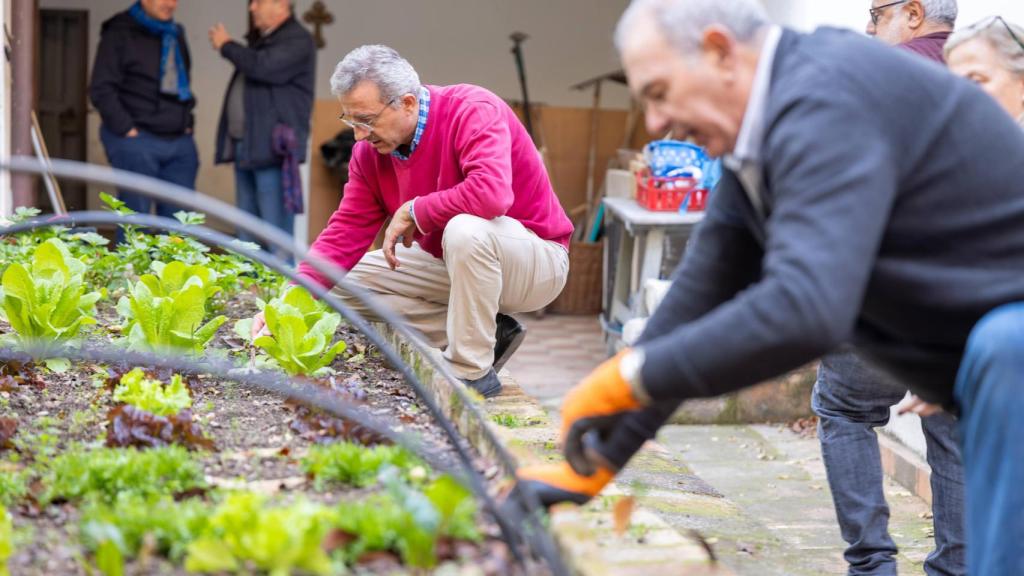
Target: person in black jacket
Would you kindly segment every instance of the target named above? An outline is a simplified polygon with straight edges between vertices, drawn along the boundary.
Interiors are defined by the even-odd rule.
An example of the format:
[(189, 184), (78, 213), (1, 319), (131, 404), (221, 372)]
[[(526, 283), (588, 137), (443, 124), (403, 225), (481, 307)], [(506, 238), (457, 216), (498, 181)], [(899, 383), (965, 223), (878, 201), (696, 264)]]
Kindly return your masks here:
[[(117, 14), (103, 23), (91, 79), (90, 97), (102, 120), (100, 136), (110, 163), (113, 167), (155, 177), (190, 189), (194, 188), (199, 164), (198, 155), (192, 133), (195, 98), (191, 91), (190, 56), (184, 29), (172, 19), (178, 0), (139, 0), (126, 11)], [(151, 199), (122, 190), (119, 195), (129, 208), (141, 213), (150, 213)], [(170, 217), (179, 207), (158, 202), (155, 209), (159, 215)]]
[(294, 215), (303, 212), (301, 185), (297, 166), (305, 160), (314, 95), (315, 73), (315, 49), (312, 35), (295, 19), (289, 0), (252, 0), (248, 6), (258, 35), (248, 48), (231, 39), (222, 23), (210, 29), (211, 45), (236, 67), (225, 96), (217, 137), (216, 163), (235, 163), (237, 205), (289, 234), (293, 233)]

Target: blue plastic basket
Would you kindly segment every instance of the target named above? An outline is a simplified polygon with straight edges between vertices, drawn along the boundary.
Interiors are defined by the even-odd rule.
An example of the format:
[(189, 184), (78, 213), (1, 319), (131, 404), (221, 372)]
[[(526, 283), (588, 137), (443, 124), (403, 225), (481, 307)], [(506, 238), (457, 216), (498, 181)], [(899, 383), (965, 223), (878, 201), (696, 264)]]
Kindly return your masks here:
[[(691, 143), (672, 140), (657, 140), (649, 143), (644, 150), (644, 158), (651, 171), (652, 175), (656, 177), (683, 177), (702, 176), (704, 172), (704, 167), (708, 160), (708, 156), (702, 148)], [(698, 169), (701, 174), (696, 174)]]

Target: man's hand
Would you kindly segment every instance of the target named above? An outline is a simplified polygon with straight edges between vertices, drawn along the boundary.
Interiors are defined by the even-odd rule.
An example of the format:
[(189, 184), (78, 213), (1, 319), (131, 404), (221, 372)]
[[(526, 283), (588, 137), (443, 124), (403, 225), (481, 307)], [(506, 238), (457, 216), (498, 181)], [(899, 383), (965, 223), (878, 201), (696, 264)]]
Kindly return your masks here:
[(219, 23), (209, 29), (209, 37), (212, 47), (219, 52), (223, 45), (232, 40), (230, 35), (222, 23)]
[(414, 235), (417, 230), (415, 222), (412, 217), (410, 207), (413, 201), (411, 200), (404, 204), (397, 210), (385, 232), (383, 243), (383, 253), (388, 264), (393, 271), (399, 267), (399, 262), (395, 254), (395, 248), (400, 238), (404, 246), (408, 248), (412, 246)]
[(585, 438), (591, 431), (600, 436), (615, 426), (625, 413), (642, 407), (641, 402), (635, 397), (630, 385), (621, 374), (620, 364), (624, 356), (629, 353), (628, 348), (598, 367), (565, 397), (562, 407), (562, 436), (566, 460), (576, 472), (584, 476), (592, 476), (598, 467), (588, 453)]
[(138, 137), (139, 133), (137, 129), (133, 127), (125, 134), (125, 137), (129, 138), (133, 138)]
[(254, 315), (251, 330), (251, 337), (253, 341), (260, 336), (266, 335), (270, 334), (266, 324), (264, 312), (260, 311)]
[(923, 418), (928, 417), (943, 411), (942, 406), (925, 402), (916, 395), (910, 394), (896, 406), (897, 412), (900, 415), (909, 413), (913, 413)]

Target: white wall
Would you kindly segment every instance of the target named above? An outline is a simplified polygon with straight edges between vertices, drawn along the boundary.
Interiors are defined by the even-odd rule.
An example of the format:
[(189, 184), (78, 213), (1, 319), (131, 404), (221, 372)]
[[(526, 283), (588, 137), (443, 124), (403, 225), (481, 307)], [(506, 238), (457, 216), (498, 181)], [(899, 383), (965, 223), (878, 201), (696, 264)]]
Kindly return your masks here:
[[(334, 14), (335, 22), (323, 30), (328, 45), (318, 53), (318, 98), (330, 98), (329, 77), (335, 65), (350, 49), (365, 43), (385, 43), (394, 47), (412, 62), (425, 82), (440, 84), (467, 82), (486, 86), (504, 98), (518, 99), (520, 94), (509, 34), (518, 30), (530, 35), (524, 46), (531, 100), (548, 104), (590, 106), (590, 95), (568, 90), (570, 85), (618, 67), (611, 41), (611, 30), (628, 0), (515, 0), (379, 0), (372, 2), (326, 0), (327, 8)], [(216, 22), (223, 22), (234, 36), (241, 37), (247, 28), (247, 14), (241, 0), (181, 0), (175, 18), (185, 27), (193, 57), (193, 91), (197, 95), (196, 136), (201, 164), (197, 187), (203, 192), (233, 202), (233, 173), (229, 167), (213, 165), (215, 133), (222, 97), (233, 68), (210, 48), (206, 30)], [(102, 22), (130, 5), (130, 0), (40, 0), (40, 7), (89, 10), (90, 69)], [(89, 110), (89, 162), (106, 162), (98, 136), (99, 114)], [(625, 107), (629, 101), (625, 89), (608, 87), (603, 100), (609, 107)], [(296, 12), (301, 17), (313, 0), (297, 0)]]

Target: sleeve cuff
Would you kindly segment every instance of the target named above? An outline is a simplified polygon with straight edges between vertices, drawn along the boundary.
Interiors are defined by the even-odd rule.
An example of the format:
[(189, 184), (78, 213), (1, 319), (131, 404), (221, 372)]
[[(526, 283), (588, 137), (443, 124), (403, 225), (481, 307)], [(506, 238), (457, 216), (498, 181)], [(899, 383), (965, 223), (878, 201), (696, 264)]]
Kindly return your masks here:
[(415, 205), (416, 199), (413, 199), (410, 203), (409, 210), (410, 216), (417, 230), (422, 234), (425, 234), (417, 219), (415, 211)]

